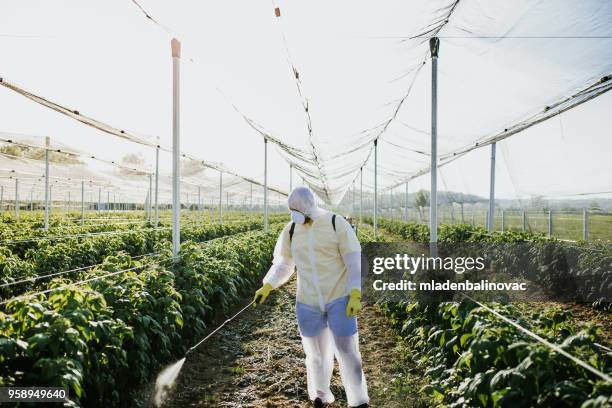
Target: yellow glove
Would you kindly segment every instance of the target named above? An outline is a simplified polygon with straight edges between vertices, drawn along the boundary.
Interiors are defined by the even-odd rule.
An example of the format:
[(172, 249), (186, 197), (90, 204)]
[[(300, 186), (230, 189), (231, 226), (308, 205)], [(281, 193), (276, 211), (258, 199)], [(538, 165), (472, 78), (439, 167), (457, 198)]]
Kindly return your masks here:
[(266, 283), (259, 289), (255, 292), (254, 301), (254, 306), (256, 306), (258, 302), (259, 304), (263, 304), (268, 297), (273, 288), (269, 283)]
[(347, 305), (346, 312), (347, 317), (351, 317), (357, 314), (362, 308), (360, 300), (361, 300), (361, 291), (355, 288), (351, 290), (349, 301)]

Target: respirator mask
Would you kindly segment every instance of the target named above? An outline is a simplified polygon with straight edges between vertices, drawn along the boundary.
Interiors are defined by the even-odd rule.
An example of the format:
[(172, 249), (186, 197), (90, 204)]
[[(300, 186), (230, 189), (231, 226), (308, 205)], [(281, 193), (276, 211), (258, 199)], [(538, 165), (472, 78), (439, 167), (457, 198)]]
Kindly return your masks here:
[(291, 210), (291, 220), (297, 224), (305, 224), (307, 219), (307, 218), (303, 213), (293, 210)]

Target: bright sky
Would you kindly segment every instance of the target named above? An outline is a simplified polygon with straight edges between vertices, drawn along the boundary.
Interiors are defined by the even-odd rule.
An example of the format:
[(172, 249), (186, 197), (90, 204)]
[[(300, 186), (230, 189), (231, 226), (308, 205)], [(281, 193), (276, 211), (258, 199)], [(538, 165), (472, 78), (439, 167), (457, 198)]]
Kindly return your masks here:
[[(164, 144), (171, 144), (171, 78), (170, 37), (175, 36), (183, 41), (181, 72), (181, 150), (212, 162), (219, 162), (242, 174), (263, 180), (263, 139), (232, 109), (231, 102), (275, 137), (311, 153), (305, 117), (287, 55), (298, 70), (312, 121), (314, 144), (337, 200), (343, 194), (369, 153), (370, 146), (336, 159), (331, 159), (375, 135), (376, 131), (360, 133), (388, 121), (405, 91), (411, 90), (397, 117), (382, 135), (379, 152), (382, 188), (427, 166), (428, 157), (410, 150), (429, 151), (429, 132), (431, 67), (426, 44), (397, 38), (422, 33), (422, 29), (445, 14), (452, 1), (276, 1), (283, 17), (275, 18), (273, 1), (229, 0), (216, 2), (140, 0), (140, 4), (172, 33), (149, 21), (130, 0), (68, 1), (3, 1), (0, 7), (0, 45), (3, 55), (0, 76), (32, 92), (114, 126), (142, 135), (159, 136)], [(439, 153), (447, 153), (504, 129), (612, 72), (612, 3), (604, 0), (528, 1), (462, 0), (442, 32), (439, 66)], [(612, 126), (612, 95), (607, 94), (498, 144), (497, 196), (509, 198), (533, 195), (557, 196), (612, 191), (612, 139), (606, 134)], [(0, 87), (0, 104), (3, 108), (1, 132), (51, 136), (54, 140), (116, 161), (129, 152), (141, 153), (151, 165), (155, 152), (89, 128)], [(489, 149), (484, 147), (441, 169), (440, 188), (487, 196), (488, 190)], [(288, 189), (288, 164), (272, 143), (269, 150), (270, 184)], [(411, 182), (412, 191), (428, 187), (428, 175)], [(372, 159), (364, 170), (365, 185), (373, 185)], [(162, 169), (170, 172), (169, 156), (163, 156)], [(477, 38), (485, 36), (506, 36), (511, 38)]]

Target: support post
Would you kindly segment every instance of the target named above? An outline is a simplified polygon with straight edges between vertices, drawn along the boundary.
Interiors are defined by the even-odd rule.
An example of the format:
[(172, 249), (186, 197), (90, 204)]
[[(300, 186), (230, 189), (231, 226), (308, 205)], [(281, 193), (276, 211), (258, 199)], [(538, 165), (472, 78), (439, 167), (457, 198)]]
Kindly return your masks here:
[(353, 179), (352, 188), (352, 217), (354, 217), (356, 213), (356, 193), (355, 182)]
[(494, 224), (495, 191), (495, 173), (496, 151), (496, 144), (495, 142), (491, 144), (490, 174), (490, 185), (489, 204), (488, 221), (487, 226), (488, 232), (493, 232), (495, 227)]
[(409, 218), (408, 214), (409, 196), (409, 191), (408, 182), (406, 182), (405, 185), (405, 199), (404, 218), (405, 222), (408, 222)]
[(180, 158), (180, 67), (180, 43), (175, 37), (171, 41), (173, 73), (173, 125), (172, 129), (173, 139), (173, 175), (173, 186), (172, 190), (173, 194), (173, 211), (172, 238), (173, 256), (177, 260), (180, 250)]
[(290, 194), (293, 189), (293, 166), (290, 162), (290, 179), (289, 188), (289, 192)]
[(430, 256), (437, 257), (437, 166), (437, 67), (440, 42), (438, 37), (432, 37), (429, 41), (432, 62), (431, 105), (431, 152), (430, 175), (431, 177), (430, 184)]
[(148, 198), (147, 203), (147, 213), (148, 223), (151, 224), (152, 218), (152, 209), (153, 185), (152, 174), (149, 174), (148, 178), (149, 180)]
[(525, 232), (526, 232), (527, 228), (527, 216), (525, 210), (523, 210), (522, 213), (522, 231)]
[(378, 202), (378, 187), (377, 172), (378, 166), (377, 143), (377, 138), (374, 141), (374, 196), (373, 217), (374, 239), (376, 241), (378, 237), (377, 219), (378, 215), (377, 200)]
[(268, 197), (267, 174), (267, 149), (268, 143), (267, 138), (264, 141), (264, 224), (264, 231), (268, 231)]
[(158, 210), (159, 198), (159, 152), (160, 148), (159, 145), (156, 148), (155, 171), (155, 193), (154, 214), (154, 227), (157, 228), (159, 220)]
[(359, 224), (363, 223), (362, 222), (363, 214), (363, 168), (360, 168), (360, 195), (359, 214)]
[(588, 212), (587, 208), (583, 208), (583, 240), (588, 241), (589, 237), (589, 229)]
[(251, 211), (253, 208), (253, 183), (250, 183), (250, 200), (249, 205)]
[(503, 209), (501, 211), (501, 231), (503, 232), (505, 229), (505, 213)]
[(553, 233), (553, 216), (552, 211), (550, 208), (548, 211), (548, 236), (551, 237), (552, 237)]
[(45, 199), (44, 222), (44, 228), (46, 232), (49, 228), (49, 204), (50, 198), (49, 175), (49, 153), (50, 137), (47, 136), (45, 139), (45, 143), (46, 147), (45, 152)]
[(98, 194), (98, 211), (102, 210), (101, 209), (101, 187), (99, 187)]
[(202, 187), (198, 186), (198, 203), (197, 208), (199, 213), (200, 212), (202, 208), (201, 203), (201, 188)]
[(219, 223), (222, 224), (223, 220), (223, 211), (222, 207), (223, 207), (222, 203), (223, 183), (223, 173), (224, 172), (220, 171), (219, 188)]
[(84, 185), (85, 183), (83, 179), (81, 182), (81, 224), (84, 224), (84, 215), (85, 207), (84, 205), (85, 193)]
[(15, 182), (15, 217), (18, 218), (19, 216), (19, 181), (16, 177)]
[(0, 186), (0, 211), (1, 213), (3, 208), (4, 190), (4, 186)]

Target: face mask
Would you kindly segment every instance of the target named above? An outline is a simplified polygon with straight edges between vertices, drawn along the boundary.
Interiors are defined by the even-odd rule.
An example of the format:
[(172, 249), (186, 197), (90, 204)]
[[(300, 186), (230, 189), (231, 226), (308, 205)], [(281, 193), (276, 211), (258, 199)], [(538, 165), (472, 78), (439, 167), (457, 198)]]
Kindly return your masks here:
[(306, 217), (302, 213), (295, 211), (291, 211), (291, 220), (297, 224), (304, 224), (306, 220)]

